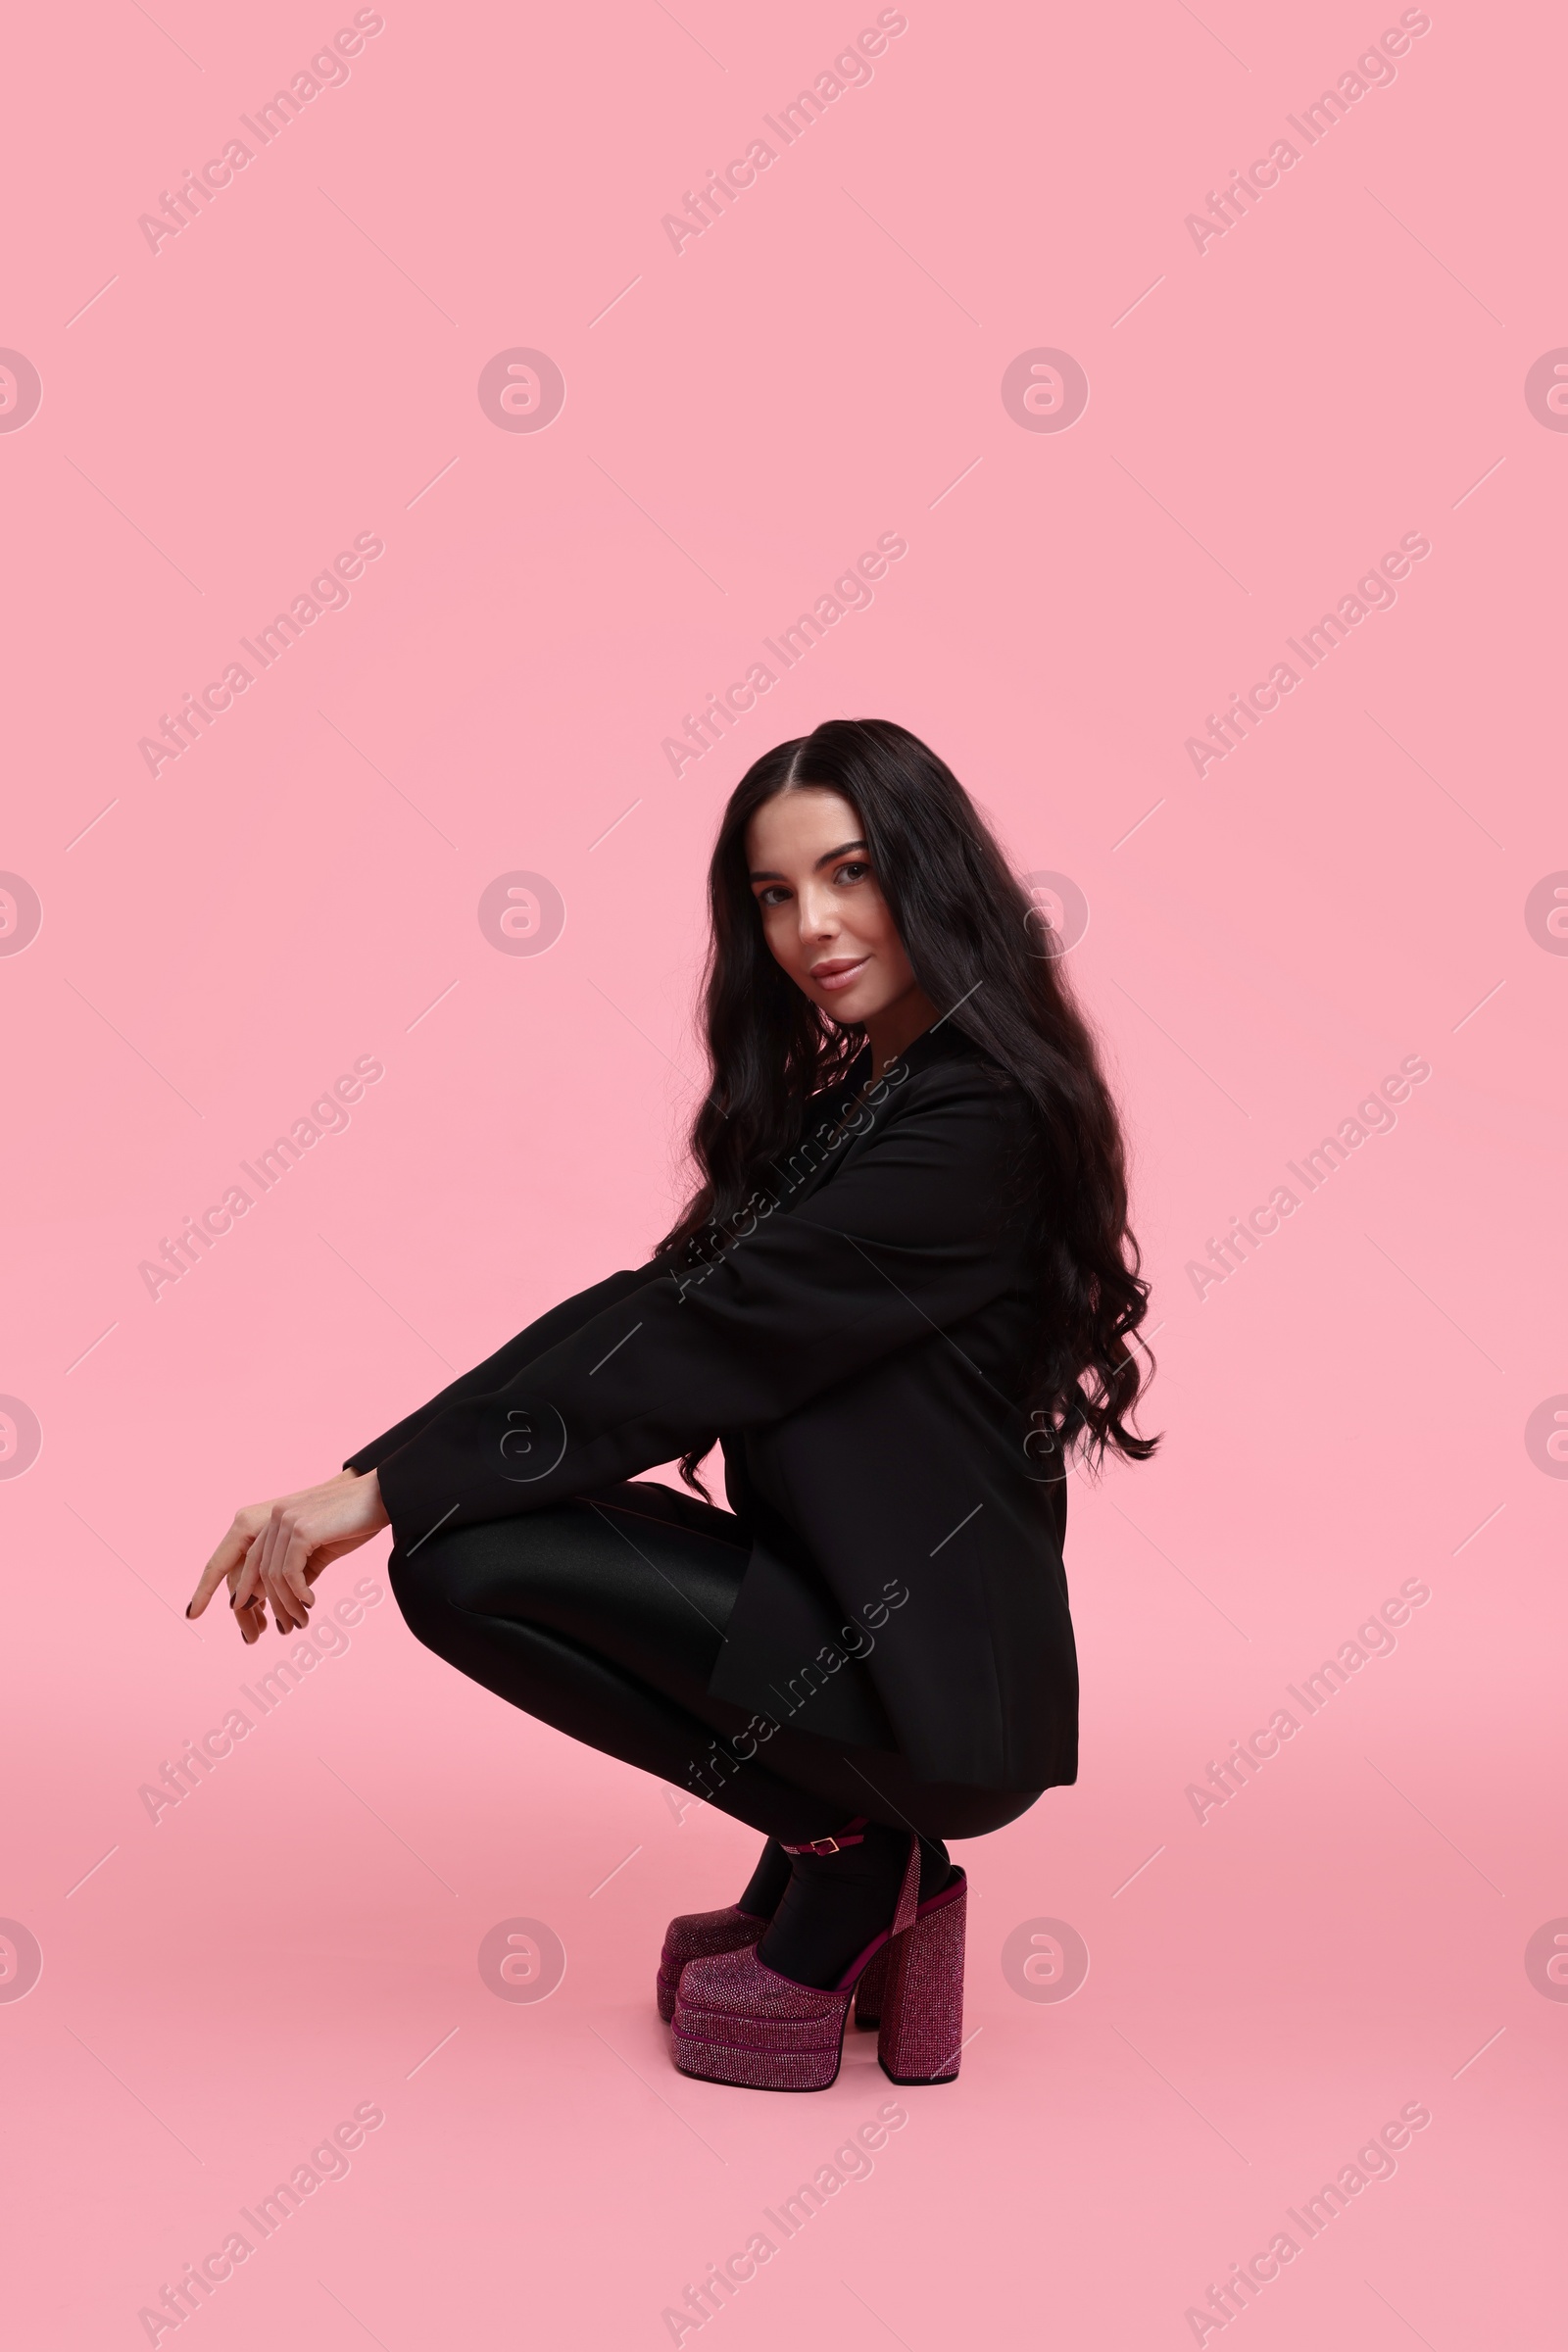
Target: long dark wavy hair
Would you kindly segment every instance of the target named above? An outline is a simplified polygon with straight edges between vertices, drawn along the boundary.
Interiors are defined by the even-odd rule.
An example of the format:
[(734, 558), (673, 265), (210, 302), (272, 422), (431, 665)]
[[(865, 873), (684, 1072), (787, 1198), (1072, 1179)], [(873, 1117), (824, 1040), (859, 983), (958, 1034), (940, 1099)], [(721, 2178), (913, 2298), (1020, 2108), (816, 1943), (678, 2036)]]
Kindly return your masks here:
[[(965, 791), (939, 757), (900, 724), (873, 720), (832, 720), (764, 754), (740, 780), (725, 808), (709, 872), (710, 935), (702, 995), (712, 1086), (695, 1118), (689, 1145), (701, 1181), (655, 1255), (693, 1265), (713, 1256), (754, 1192), (776, 1190), (775, 1168), (799, 1143), (818, 1095), (844, 1083), (863, 1044), (863, 1030), (826, 1017), (773, 960), (750, 884), (745, 836), (754, 814), (780, 791), (826, 787), (850, 802), (919, 987), (1021, 1092), (1029, 1119), (1014, 1184), (1031, 1216), (1038, 1304), (1037, 1352), (1024, 1408), (1035, 1428), (1097, 1467), (1109, 1447), (1141, 1461), (1159, 1444), (1127, 1426), (1147, 1378), (1129, 1343), (1146, 1314), (1149, 1287), (1130, 1227), (1123, 1136), (1093, 1036), (1068, 985), (1060, 951)], [(713, 1439), (683, 1456), (682, 1477), (705, 1493), (696, 1473)]]

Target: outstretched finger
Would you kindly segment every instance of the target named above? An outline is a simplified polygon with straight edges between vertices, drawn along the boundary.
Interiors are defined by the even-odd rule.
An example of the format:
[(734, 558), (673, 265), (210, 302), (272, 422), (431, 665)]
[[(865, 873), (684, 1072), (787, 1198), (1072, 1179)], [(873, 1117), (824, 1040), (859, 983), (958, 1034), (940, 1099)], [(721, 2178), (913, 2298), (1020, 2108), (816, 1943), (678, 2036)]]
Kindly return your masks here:
[(251, 1541), (236, 1522), (227, 1532), (207, 1564), (186, 1612), (188, 1618), (201, 1616), (216, 1591), (244, 1560)]

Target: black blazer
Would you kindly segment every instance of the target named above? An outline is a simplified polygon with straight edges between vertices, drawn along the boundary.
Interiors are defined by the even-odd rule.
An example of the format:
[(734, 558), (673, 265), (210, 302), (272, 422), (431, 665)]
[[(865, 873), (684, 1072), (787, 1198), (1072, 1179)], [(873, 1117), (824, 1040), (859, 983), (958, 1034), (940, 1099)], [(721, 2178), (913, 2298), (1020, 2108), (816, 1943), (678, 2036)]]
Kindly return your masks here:
[(900, 1751), (919, 1779), (1032, 1790), (1076, 1778), (1077, 1673), (1061, 1549), (1067, 1508), (1059, 1454), (1020, 1401), (1034, 1311), (1025, 1287), (1024, 1227), (1003, 1208), (1007, 1158), (1021, 1132), (1020, 1094), (947, 1021), (923, 1035), (875, 1086), (864, 1054), (846, 1087), (821, 1099), (819, 1122), (733, 1228), (715, 1264), (686, 1270), (656, 1263), (618, 1273), (551, 1311), (344, 1464), (377, 1472), (397, 1546), (408, 1556), (440, 1528), (529, 1512), (670, 1462), (692, 1443), (721, 1434), (728, 1501), (753, 1543), (711, 1692), (816, 1737)]

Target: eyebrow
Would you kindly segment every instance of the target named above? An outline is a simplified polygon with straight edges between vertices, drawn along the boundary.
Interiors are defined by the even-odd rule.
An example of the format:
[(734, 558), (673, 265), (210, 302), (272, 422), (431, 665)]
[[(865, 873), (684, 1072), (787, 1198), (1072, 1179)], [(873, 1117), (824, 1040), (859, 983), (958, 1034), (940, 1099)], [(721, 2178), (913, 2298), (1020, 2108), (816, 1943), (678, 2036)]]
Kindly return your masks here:
[[(867, 846), (863, 840), (853, 840), (837, 847), (819, 857), (814, 862), (813, 870), (819, 870), (854, 850), (864, 851)], [(772, 869), (759, 869), (750, 872), (748, 878), (750, 882), (768, 881), (784, 881), (788, 878)]]

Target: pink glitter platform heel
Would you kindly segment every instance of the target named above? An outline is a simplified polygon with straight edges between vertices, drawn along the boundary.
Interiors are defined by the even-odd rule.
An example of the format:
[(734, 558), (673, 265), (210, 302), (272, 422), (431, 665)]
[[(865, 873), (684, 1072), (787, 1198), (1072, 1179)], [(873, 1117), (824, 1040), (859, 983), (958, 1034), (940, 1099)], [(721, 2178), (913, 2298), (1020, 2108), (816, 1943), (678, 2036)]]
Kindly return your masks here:
[(856, 1985), (853, 2015), (855, 2026), (861, 2031), (878, 2031), (885, 2001), (885, 1990), (892, 1943), (891, 1938), (875, 1954), (863, 1971)]
[(887, 1947), (887, 1980), (881, 2012), (878, 2058), (885, 2075), (901, 2085), (933, 2084), (957, 2079), (963, 2035), (962, 2010), (966, 1916), (966, 1879), (960, 1871), (953, 1884), (920, 1908), (907, 1932), (894, 1936)]
[[(682, 1969), (687, 1961), (757, 1944), (770, 1921), (732, 1906), (713, 1912), (678, 1916), (668, 1923), (657, 1977), (656, 1995), (659, 2016), (666, 2025), (673, 2020)], [(856, 1988), (853, 2012), (854, 2025), (860, 2031), (878, 2032), (882, 2013), (891, 1944), (882, 1945), (860, 1976)]]
[(844, 2034), (857, 1985), (879, 1955), (889, 1953), (880, 2022), (879, 2060), (892, 2079), (905, 2085), (955, 2080), (960, 2060), (965, 1881), (962, 1874), (924, 1905), (918, 1901), (920, 1852), (913, 1838), (893, 1922), (852, 1964), (836, 1988), (803, 1985), (767, 1967), (753, 1944), (688, 1962), (681, 1975), (672, 2031), (672, 2053), (677, 2069), (697, 2079), (762, 2089), (806, 2091), (829, 2087), (839, 2072)]
[[(706, 1957), (757, 1944), (770, 1923), (768, 1918), (730, 1906), (718, 1911), (676, 1916), (666, 1930), (656, 1982), (656, 2000), (660, 2018), (668, 2025), (673, 2019), (682, 1968), (689, 1959)], [(883, 1945), (863, 1971), (857, 1985), (853, 2013), (856, 2026), (862, 2031), (878, 2031), (882, 2011), (889, 1946)], [(863, 1827), (864, 1817), (858, 1817), (847, 1826), (851, 1833)]]
[(732, 1906), (710, 1912), (678, 1916), (668, 1923), (657, 1976), (657, 2001), (660, 2016), (667, 2025), (674, 2017), (681, 1971), (689, 1960), (708, 1957), (755, 1945), (770, 1924), (766, 1919)]

